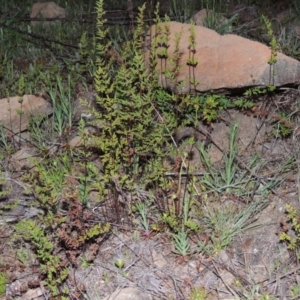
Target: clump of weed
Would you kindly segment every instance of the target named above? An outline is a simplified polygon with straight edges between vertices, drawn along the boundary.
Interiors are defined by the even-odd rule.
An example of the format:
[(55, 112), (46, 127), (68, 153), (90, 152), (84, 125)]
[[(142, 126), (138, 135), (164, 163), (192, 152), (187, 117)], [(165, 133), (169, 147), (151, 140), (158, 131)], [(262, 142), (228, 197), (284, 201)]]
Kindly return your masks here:
[[(45, 159), (43, 163), (35, 162), (34, 170), (23, 178), (32, 186), (29, 189), (35, 197), (35, 203), (44, 213), (39, 215), (38, 220), (23, 220), (15, 225), (16, 236), (15, 241), (22, 239), (32, 245), (32, 249), (40, 263), (40, 268), (43, 275), (45, 284), (49, 289), (53, 297), (61, 297), (65, 299), (71, 293), (66, 287), (65, 282), (70, 279), (68, 267), (71, 265), (75, 268), (79, 266), (83, 259), (90, 264), (95, 258), (98, 252), (100, 242), (105, 234), (109, 232), (110, 226), (101, 222), (87, 205), (88, 191), (82, 195), (79, 182), (80, 178), (76, 179), (72, 176), (73, 170), (70, 160), (69, 152), (65, 152), (60, 157)], [(84, 290), (84, 286), (76, 286), (75, 289), (78, 297)]]
[(279, 238), (281, 242), (286, 242), (289, 250), (293, 250), (297, 251), (298, 258), (299, 260), (300, 254), (299, 256), (300, 236), (300, 211), (290, 204), (286, 204), (285, 208), (286, 210), (287, 217), (287, 221), (282, 218), (281, 221), (282, 231)]
[(3, 295), (4, 294), (6, 289), (6, 285), (8, 282), (7, 276), (2, 272), (0, 272), (0, 295)]

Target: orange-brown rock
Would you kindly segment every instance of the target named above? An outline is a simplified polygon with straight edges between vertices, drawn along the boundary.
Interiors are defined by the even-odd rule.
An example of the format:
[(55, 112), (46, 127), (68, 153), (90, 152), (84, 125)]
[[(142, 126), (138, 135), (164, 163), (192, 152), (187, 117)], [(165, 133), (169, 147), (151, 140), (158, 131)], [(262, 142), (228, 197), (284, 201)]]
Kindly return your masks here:
[[(63, 19), (67, 16), (66, 15), (65, 9), (59, 6), (53, 2), (44, 2), (40, 3), (35, 3), (32, 8), (31, 15), (30, 13), (30, 18), (36, 18), (41, 17), (45, 19)], [(35, 25), (37, 22), (32, 20), (31, 25)], [(49, 21), (45, 21), (46, 24), (49, 24)]]
[(41, 97), (37, 97), (33, 95), (24, 95), (23, 97), (15, 96), (16, 97), (5, 98), (0, 100), (1, 105), (0, 122), (4, 126), (14, 133), (26, 130), (29, 124), (30, 117), (39, 115), (46, 116), (52, 113), (52, 108), (51, 104)]
[[(186, 63), (192, 54), (189, 49), (190, 45), (190, 29), (191, 25), (175, 22), (163, 23), (168, 24), (170, 32), (167, 45), (160, 44), (161, 48), (167, 49), (168, 57), (166, 64), (158, 59), (157, 69), (160, 74), (160, 84), (179, 93), (189, 93), (195, 92), (195, 88), (189, 83), (191, 78), (198, 82), (196, 90), (201, 92), (213, 90), (228, 90), (244, 88), (255, 86), (265, 86), (273, 82), (275, 86), (280, 86), (288, 84), (298, 84), (300, 81), (300, 63), (296, 60), (278, 52), (278, 59), (275, 68), (276, 74), (273, 78), (270, 74), (270, 65), (268, 64), (271, 54), (271, 49), (265, 45), (236, 35), (230, 34), (222, 36), (212, 30), (199, 26), (195, 26), (196, 41), (195, 56), (198, 62), (194, 68)], [(165, 69), (172, 69), (172, 65), (169, 59), (175, 51), (175, 35), (181, 33), (179, 45), (180, 56), (179, 61), (181, 68), (175, 76), (176, 82), (182, 82), (181, 88), (175, 87), (173, 83), (164, 75)], [(151, 28), (151, 36), (152, 42), (163, 34), (156, 32), (158, 26), (154, 25)], [(145, 42), (146, 50), (145, 57), (147, 65), (149, 61), (150, 32)]]

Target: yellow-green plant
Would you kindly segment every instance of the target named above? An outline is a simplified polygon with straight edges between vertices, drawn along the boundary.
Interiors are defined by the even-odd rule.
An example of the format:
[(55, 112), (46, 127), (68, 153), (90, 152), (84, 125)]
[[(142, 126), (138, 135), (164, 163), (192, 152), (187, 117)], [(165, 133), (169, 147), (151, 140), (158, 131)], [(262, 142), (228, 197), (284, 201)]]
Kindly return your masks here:
[(269, 88), (273, 89), (274, 87), (274, 78), (276, 75), (275, 65), (277, 61), (277, 56), (279, 47), (278, 44), (276, 37), (273, 32), (272, 25), (270, 21), (266, 16), (262, 15), (263, 22), (265, 23), (267, 30), (269, 38), (270, 36), (270, 40), (269, 44), (271, 49), (271, 55), (269, 60), (268, 63), (270, 66)]
[(1, 147), (0, 149), (1, 161), (4, 162), (4, 159), (1, 159), (8, 155), (12, 154), (14, 150), (14, 144), (13, 146), (11, 142), (10, 144), (9, 138), (7, 136), (7, 130), (1, 123), (0, 126), (0, 137)]
[(0, 272), (0, 295), (3, 295), (4, 294), (6, 289), (6, 285), (8, 282), (8, 280), (6, 274), (5, 274), (2, 272)]
[[(37, 257), (40, 263), (40, 269), (46, 275), (45, 284), (49, 289), (54, 297), (61, 297), (64, 299), (66, 292), (62, 285), (68, 279), (68, 266), (71, 262), (74, 267), (79, 263), (80, 257), (85, 257), (86, 261), (90, 263), (95, 257), (99, 249), (97, 242), (97, 238), (108, 232), (110, 228), (109, 224), (102, 225), (101, 222), (93, 224), (89, 222), (90, 212), (85, 213), (88, 209), (88, 203), (89, 189), (85, 189), (82, 196), (81, 184), (88, 184), (88, 179), (78, 179), (83, 181), (78, 185), (76, 180), (70, 178), (72, 173), (69, 152), (66, 152), (50, 162), (38, 162), (32, 174), (28, 175), (25, 179), (31, 183), (31, 192), (35, 195), (36, 203), (44, 212), (35, 220), (24, 220), (15, 225), (15, 229), (18, 240), (23, 239), (24, 241), (32, 244), (34, 253)], [(69, 256), (69, 260), (66, 261), (66, 252)], [(58, 255), (53, 253), (61, 253)], [(86, 176), (90, 178), (88, 174)]]
[(97, 168), (90, 162), (88, 160), (91, 155), (91, 153), (88, 148), (88, 143), (89, 135), (85, 128), (85, 122), (82, 118), (79, 123), (79, 135), (81, 139), (80, 145), (82, 146), (82, 150), (80, 147), (77, 150), (77, 155), (79, 155), (79, 159), (78, 163), (82, 166), (84, 170), (84, 174), (79, 177), (79, 184), (78, 188), (79, 192), (79, 198), (82, 202), (83, 205), (89, 207), (90, 203), (89, 196), (92, 189), (102, 185), (96, 179), (98, 172)]
[(193, 86), (193, 90), (197, 90), (196, 89), (200, 82), (196, 81), (195, 78), (195, 67), (196, 67), (198, 63), (198, 59), (195, 57), (196, 49), (196, 36), (194, 24), (192, 22), (192, 25), (190, 27), (189, 48), (189, 57), (187, 63), (188, 67), (189, 65), (190, 91), (191, 91)]
[(125, 43), (121, 57), (121, 65), (115, 68), (115, 73), (111, 74), (112, 61), (106, 61), (105, 57), (111, 46), (105, 39), (107, 32), (104, 28), (105, 20), (103, 20), (103, 1), (97, 1), (97, 8), (97, 35), (96, 39), (97, 47), (97, 70), (95, 74), (95, 85), (97, 92), (97, 102), (102, 112), (94, 111), (95, 119), (94, 126), (102, 126), (102, 134), (100, 138), (93, 138), (92, 145), (99, 148), (102, 153), (101, 158), (103, 165), (104, 183), (111, 183), (113, 178), (114, 184), (132, 186), (133, 181), (142, 177), (153, 165), (150, 158), (161, 155), (161, 146), (163, 142), (163, 125), (154, 121), (155, 111), (154, 103), (158, 88), (156, 76), (147, 70), (144, 63), (143, 46), (144, 32), (143, 13), (145, 6), (141, 7), (137, 20), (136, 28), (132, 40)]
[(300, 285), (296, 283), (294, 284), (290, 287), (290, 291), (289, 293), (291, 297), (295, 299), (296, 298), (300, 296)]
[[(288, 220), (288, 222), (282, 222), (283, 231), (280, 234), (280, 241), (286, 242), (288, 246), (288, 249), (297, 251), (298, 259), (300, 258), (299, 252), (300, 240), (300, 211), (290, 204), (286, 204), (285, 208)], [(290, 234), (289, 230), (295, 231), (294, 232), (294, 237)]]
[(190, 300), (203, 300), (207, 299), (209, 295), (208, 296), (208, 292), (204, 289), (206, 288), (200, 287), (194, 287), (191, 292), (190, 296)]
[(203, 105), (203, 120), (209, 123), (216, 121), (219, 114), (223, 109), (226, 109), (232, 106), (226, 98), (218, 95), (210, 95), (206, 97), (204, 101), (201, 101)]
[(93, 76), (95, 67), (94, 61), (95, 49), (94, 41), (93, 39), (91, 44), (91, 42), (88, 38), (87, 32), (84, 32), (81, 37), (80, 39), (79, 46), (79, 61), (78, 63), (79, 65), (77, 69), (82, 76)]
[[(81, 257), (84, 257), (87, 262), (91, 263), (95, 257), (99, 249), (97, 242), (99, 237), (109, 231), (110, 227), (108, 224), (102, 225), (102, 222), (90, 223), (91, 212), (88, 211), (90, 190), (88, 185), (94, 177), (92, 177), (95, 172), (93, 168), (87, 160), (89, 153), (86, 147), (76, 153), (82, 156), (85, 161), (82, 165), (86, 167), (82, 174), (78, 174), (77, 180), (74, 177), (74, 168), (72, 155), (71, 151), (66, 151), (54, 158), (45, 157), (43, 161), (33, 161), (35, 165), (32, 171), (23, 179), (30, 183), (29, 189), (35, 196), (35, 204), (45, 213), (40, 215), (36, 220), (23, 220), (15, 226), (18, 239), (22, 239), (33, 245), (33, 251), (40, 263), (40, 268), (46, 276), (46, 284), (54, 297), (63, 297), (66, 295), (62, 284), (67, 280), (68, 270), (68, 266), (71, 262), (73, 266), (78, 265)], [(80, 131), (85, 143), (86, 137), (83, 132), (84, 123), (81, 122)], [(65, 255), (69, 257), (67, 261)], [(58, 255), (53, 253), (61, 253)]]
[(62, 264), (62, 260), (60, 256), (53, 254), (54, 246), (45, 232), (34, 220), (28, 219), (30, 220), (23, 220), (16, 224), (15, 227), (16, 234), (26, 241), (30, 241), (34, 246), (36, 250), (36, 257), (40, 260), (41, 264), (40, 266), (42, 270), (46, 275), (47, 279), (46, 281), (46, 285), (50, 290), (54, 298), (60, 294), (59, 289), (60, 285), (67, 279), (68, 273), (68, 269)]
[(9, 185), (6, 176), (5, 178), (5, 174), (2, 173), (0, 169), (0, 200), (1, 198), (3, 199), (7, 198), (9, 196), (13, 189), (12, 186)]
[(256, 201), (249, 204), (245, 209), (239, 210), (233, 205), (222, 206), (221, 208), (211, 208), (208, 206), (204, 208), (204, 213), (203, 220), (205, 228), (210, 232), (209, 237), (210, 243), (203, 242), (199, 242), (199, 252), (210, 254), (210, 255), (218, 253), (223, 249), (227, 247), (232, 241), (235, 235), (239, 234), (248, 230), (256, 227), (249, 225), (249, 220), (259, 212), (264, 205), (263, 202)]
[(30, 253), (29, 250), (23, 247), (19, 248), (21, 249), (18, 249), (16, 253), (17, 255), (18, 260), (26, 266), (28, 263), (30, 257)]
[(293, 128), (293, 124), (290, 117), (285, 113), (284, 112), (280, 112), (279, 114), (273, 117), (273, 118), (275, 121), (273, 125), (273, 129), (272, 131), (273, 135), (277, 138), (280, 137), (284, 138), (289, 136), (292, 134)]
[(254, 106), (254, 102), (250, 100), (241, 98), (240, 98), (234, 101), (235, 108), (236, 106), (239, 109), (244, 110), (248, 110), (253, 108)]
[(174, 248), (173, 252), (179, 255), (183, 258), (185, 258), (190, 252), (190, 244), (188, 240), (188, 231), (185, 231), (183, 228), (177, 233), (172, 234), (173, 240)]
[(58, 201), (63, 192), (63, 187), (66, 183), (66, 178), (70, 171), (69, 161), (70, 159), (67, 153), (65, 153), (60, 157), (56, 157), (54, 160), (53, 158), (48, 161), (46, 158), (42, 163), (38, 161), (31, 161), (35, 164), (34, 171), (24, 176), (24, 180), (31, 183), (31, 190), (34, 194), (36, 199), (37, 205), (42, 209), (48, 212), (56, 213), (58, 209)]

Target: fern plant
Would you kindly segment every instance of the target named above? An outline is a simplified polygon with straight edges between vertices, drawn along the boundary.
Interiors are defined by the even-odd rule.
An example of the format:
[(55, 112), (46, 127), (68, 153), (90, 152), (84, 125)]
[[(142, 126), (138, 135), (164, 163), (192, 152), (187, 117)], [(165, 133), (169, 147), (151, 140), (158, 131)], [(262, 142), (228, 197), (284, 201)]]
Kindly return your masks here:
[[(290, 204), (286, 204), (285, 208), (288, 220), (287, 222), (283, 220), (281, 221), (282, 229), (283, 229), (281, 233), (280, 234), (280, 241), (287, 243), (287, 247), (289, 250), (293, 250), (297, 251), (298, 260), (300, 256), (299, 250), (300, 244), (300, 221), (299, 223), (300, 215), (300, 211)], [(290, 230), (292, 230), (294, 234), (291, 234)]]
[(8, 281), (6, 274), (2, 272), (0, 272), (0, 295), (3, 295), (4, 294), (6, 289), (6, 285)]
[(265, 24), (267, 29), (268, 35), (270, 38), (270, 43), (269, 43), (271, 50), (271, 55), (269, 60), (268, 63), (270, 66), (270, 71), (269, 88), (271, 88), (271, 86), (274, 86), (274, 78), (276, 75), (275, 65), (277, 61), (277, 57), (279, 46), (276, 37), (273, 32), (272, 25), (270, 21), (266, 16), (262, 15), (262, 18)]
[(61, 257), (53, 254), (54, 246), (45, 232), (34, 220), (28, 219), (30, 220), (23, 220), (15, 225), (16, 234), (21, 236), (25, 241), (29, 241), (35, 246), (36, 250), (36, 254), (41, 263), (41, 270), (45, 273), (47, 278), (46, 283), (52, 294), (55, 297), (59, 295), (59, 286), (67, 279), (68, 273), (68, 269), (63, 266)]
[(97, 44), (97, 70), (95, 76), (95, 84), (97, 92), (97, 102), (101, 108), (102, 113), (94, 110), (95, 120), (94, 125), (98, 127), (102, 126), (102, 135), (100, 139), (95, 137), (92, 141), (93, 146), (99, 148), (102, 153), (101, 157), (103, 165), (103, 174), (105, 183), (111, 183), (113, 178), (114, 183), (118, 182), (121, 186), (132, 186), (134, 180), (142, 178), (150, 167), (149, 163), (152, 157), (161, 155), (161, 145), (163, 141), (163, 124), (157, 124), (154, 119), (155, 113), (155, 107), (153, 104), (159, 88), (155, 74), (148, 72), (144, 63), (143, 46), (144, 32), (143, 13), (145, 9), (145, 5), (141, 7), (137, 19), (137, 24), (133, 36), (133, 41), (129, 41), (125, 43), (123, 51), (121, 55), (122, 61), (121, 65), (117, 68), (112, 76), (110, 68), (113, 62), (105, 60), (105, 55), (112, 45), (108, 42), (104, 42), (107, 31), (104, 27), (105, 20), (103, 20), (103, 1), (98, 1), (97, 5), (98, 21)]

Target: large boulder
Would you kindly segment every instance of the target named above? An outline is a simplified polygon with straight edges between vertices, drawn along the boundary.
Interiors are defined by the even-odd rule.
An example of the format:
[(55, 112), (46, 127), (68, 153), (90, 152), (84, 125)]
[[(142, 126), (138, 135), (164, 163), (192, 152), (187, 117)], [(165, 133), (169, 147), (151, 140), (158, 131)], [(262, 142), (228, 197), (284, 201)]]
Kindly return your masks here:
[(23, 97), (15, 96), (16, 97), (5, 98), (0, 100), (1, 105), (0, 122), (0, 126), (3, 125), (11, 133), (17, 133), (26, 130), (29, 124), (31, 116), (45, 116), (50, 115), (53, 111), (51, 104), (44, 99), (40, 97), (36, 97), (35, 95), (24, 95)]
[[(30, 13), (30, 18), (33, 19), (40, 17), (44, 19), (63, 19), (67, 16), (66, 15), (65, 9), (59, 6), (53, 2), (45, 2), (41, 3), (35, 3), (32, 8), (31, 15)], [(34, 26), (37, 22), (32, 20), (31, 25)], [(45, 24), (49, 24), (49, 21), (45, 21)]]
[[(290, 84), (298, 84), (300, 81), (300, 62), (281, 53), (278, 53), (278, 60), (274, 67), (276, 75), (273, 78), (268, 62), (271, 56), (271, 49), (265, 45), (236, 35), (230, 34), (222, 36), (212, 30), (198, 26), (194, 26), (196, 38), (195, 57), (198, 61), (196, 67), (188, 66), (187, 61), (192, 54), (190, 50), (190, 31), (191, 25), (175, 22), (170, 22), (159, 25), (163, 26), (169, 25), (168, 43), (162, 42), (157, 47), (167, 49), (168, 59), (164, 62), (160, 63), (160, 58), (156, 55), (158, 59), (157, 68), (160, 74), (159, 79), (161, 85), (174, 91), (180, 93), (191, 93), (195, 92), (195, 88), (189, 83), (190, 77), (199, 83), (196, 88), (197, 91), (203, 92), (213, 90), (218, 90), (223, 91), (235, 89), (241, 89), (256, 86), (265, 86), (273, 82), (275, 86), (280, 86)], [(165, 73), (165, 69), (174, 69), (174, 66), (169, 59), (173, 54), (175, 50), (175, 38), (181, 31), (181, 37), (179, 43), (179, 49), (180, 53), (178, 62), (182, 66), (174, 75), (177, 82), (182, 82), (179, 89), (171, 80), (166, 78)], [(157, 25), (153, 25), (150, 30), (145, 43), (146, 49), (145, 55), (146, 63), (149, 64), (150, 41), (153, 41), (163, 35), (166, 39), (166, 31), (157, 30)]]

